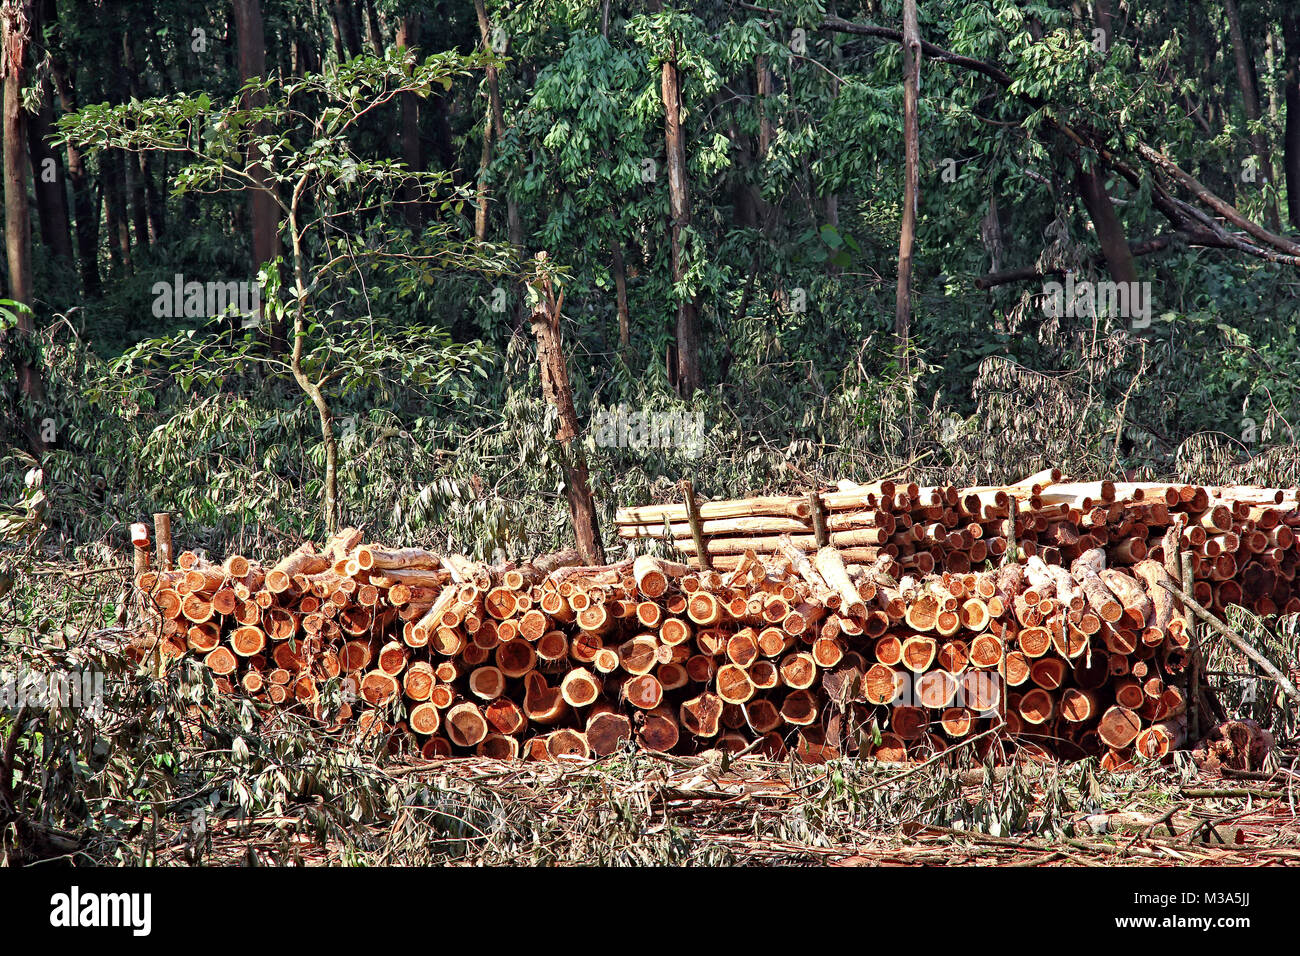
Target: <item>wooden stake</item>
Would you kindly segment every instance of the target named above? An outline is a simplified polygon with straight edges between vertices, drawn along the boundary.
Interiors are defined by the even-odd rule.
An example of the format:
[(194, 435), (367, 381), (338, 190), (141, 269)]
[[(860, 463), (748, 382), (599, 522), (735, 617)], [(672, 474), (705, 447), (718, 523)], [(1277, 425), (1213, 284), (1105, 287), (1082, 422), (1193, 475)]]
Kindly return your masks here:
[(706, 547), (698, 503), (696, 503), (692, 480), (683, 478), (681, 485), (684, 494), (686, 511), (693, 541), (697, 566), (703, 569), (712, 569), (713, 563)]
[(170, 571), (173, 567), (173, 547), (171, 529), (171, 515), (166, 512), (153, 514), (157, 555), (157, 567), (163, 571)]

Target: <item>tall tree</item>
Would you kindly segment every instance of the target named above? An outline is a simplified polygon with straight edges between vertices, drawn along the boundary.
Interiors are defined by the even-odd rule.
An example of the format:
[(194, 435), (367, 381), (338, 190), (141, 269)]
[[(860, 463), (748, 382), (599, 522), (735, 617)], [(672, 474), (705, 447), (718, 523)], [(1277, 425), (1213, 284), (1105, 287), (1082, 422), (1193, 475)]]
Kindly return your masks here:
[[(1255, 82), (1255, 70), (1248, 40), (1244, 33), (1236, 0), (1223, 0), (1224, 10), (1229, 29), (1229, 34), (1244, 111), (1249, 125), (1256, 126), (1261, 122), (1261, 112)], [(1275, 231), (1279, 228), (1278, 211), (1271, 192), (1272, 168), (1271, 154), (1266, 136), (1261, 129), (1253, 129), (1248, 133), (1253, 152), (1258, 165), (1257, 174), (1266, 192), (1265, 216), (1270, 228)]]
[(676, 359), (673, 378), (677, 393), (685, 399), (703, 385), (696, 303), (694, 296), (681, 292), (680, 287), (686, 277), (687, 266), (683, 243), (683, 233), (691, 225), (691, 204), (686, 162), (685, 138), (682, 126), (681, 79), (675, 43), (670, 54), (661, 65), (661, 90), (665, 119), (666, 156), (671, 218), (670, 241), (671, 271), (678, 301), (676, 325)]
[(1138, 280), (1136, 264), (1112, 201), (1106, 190), (1102, 173), (1097, 167), (1085, 168), (1081, 160), (1077, 167), (1076, 186), (1095, 229), (1109, 273), (1115, 282), (1131, 283)]
[[(27, 129), (22, 103), (22, 92), (26, 78), (26, 62), (32, 39), (33, 0), (4, 0), (0, 5), (0, 74), (3, 78), (3, 180), (5, 211), (5, 238), (10, 298), (29, 306), (32, 301), (31, 227), (27, 196), (28, 156), (26, 146)], [(31, 362), (26, 348), (15, 349), (18, 385), (21, 394), (35, 401), (43, 396), (43, 388), (38, 371)], [(23, 338), (35, 333), (34, 315), (29, 311), (19, 311), (17, 318), (17, 332)], [(39, 449), (39, 437), (32, 441)]]
[[(420, 106), (418, 97), (413, 93), (404, 93), (400, 99), (399, 106), (403, 162), (407, 169), (421, 172), (424, 168), (420, 136)], [(420, 15), (413, 12), (401, 18), (396, 33), (395, 46), (415, 50), (419, 41)], [(405, 188), (404, 217), (411, 227), (418, 230), (420, 222), (420, 205), (417, 199), (414, 183), (408, 183)]]
[[(279, 207), (273, 192), (273, 185), (258, 157), (250, 153), (247, 157), (250, 177), (255, 185), (248, 186), (247, 197), (251, 226), (252, 251), (255, 269), (273, 260), (280, 254), (279, 225)], [(260, 0), (235, 0), (234, 8), (238, 38), (239, 73), (241, 83), (265, 76), (265, 37)], [(266, 105), (265, 93), (246, 93), (243, 108), (254, 109)], [(272, 330), (273, 338), (282, 338), (281, 330)], [(264, 123), (256, 131), (264, 132)]]
[[(89, 177), (80, 147), (69, 138), (65, 149), (67, 164), (67, 172), (72, 192), (78, 261), (83, 294), (89, 297), (98, 297), (100, 290), (98, 254), (100, 214), (100, 203)], [(62, 25), (56, 20), (57, 8), (53, 0), (46, 0), (47, 22), (55, 28), (50, 34), (52, 40), (49, 59), (51, 76), (59, 101), (60, 110), (66, 116), (74, 113), (78, 110), (74, 73), (69, 67), (63, 47)]]
[(342, 0), (331, 0), (332, 15), (333, 21), (336, 27), (335, 34), (336, 41), (341, 41), (339, 52), (340, 61), (359, 55), (362, 51), (360, 33), (358, 29), (358, 23), (353, 5)]
[(901, 367), (906, 371), (910, 366), (909, 349), (912, 309), (913, 250), (919, 201), (919, 93), (921, 46), (916, 0), (904, 0), (902, 41), (903, 61), (903, 81), (904, 194), (899, 248), (895, 322), (895, 335)]
[[(137, 247), (147, 249), (151, 243), (151, 230), (147, 207), (145, 181), (140, 157), (124, 156), (123, 166), (129, 195), (132, 223)], [(140, 77), (137, 68), (134, 46), (134, 32), (128, 23), (122, 34), (122, 63), (128, 94), (133, 97), (140, 97), (144, 91), (140, 86)]]
[[(131, 274), (134, 270), (128, 206), (127, 166), (133, 159), (122, 150), (113, 149), (105, 152), (100, 161), (100, 178), (104, 194), (105, 212), (105, 225), (109, 235), (110, 257), (120, 273)], [(107, 85), (115, 102), (124, 102), (127, 98), (123, 66), (121, 58), (122, 44), (115, 39), (106, 44)], [(104, 8), (107, 20), (116, 31), (127, 32), (126, 15), (119, 0), (106, 0)]]
[(365, 0), (365, 10), (367, 33), (375, 56), (383, 57), (384, 52), (383, 32), (374, 0)]
[[(42, 70), (37, 73), (38, 108), (29, 116), (28, 147), (42, 240), (57, 262), (65, 267), (73, 265), (73, 256), (69, 213), (62, 160), (51, 143), (54, 122), (53, 85), (48, 71)], [(55, 5), (53, 0), (42, 0), (32, 9), (35, 17), (31, 31), (34, 39), (41, 37), (51, 25)]]
[(1300, 230), (1300, 5), (1286, 4), (1282, 13), (1282, 26), (1285, 51), (1285, 104), (1284, 167), (1289, 221), (1293, 230)]
[(2, 0), (0, 15), (3, 19), (3, 61), (0, 71), (3, 75), (3, 154), (6, 249), (10, 298), (29, 304), (31, 297), (31, 236), (27, 189), (28, 159), (26, 147), (27, 127), (22, 101), (27, 55), (31, 40), (32, 5), (30, 0)]
[[(480, 171), (478, 216), (476, 220), (476, 235), (481, 239), (486, 238), (486, 186), (484, 178), (491, 160), (493, 142), (500, 142), (506, 134), (506, 128), (500, 84), (499, 71), (495, 63), (489, 63), (485, 69), (489, 98), (488, 127), (485, 131)], [(485, 52), (509, 53), (508, 38), (504, 50), (498, 50), (484, 0), (475, 0), (475, 8), (482, 46)], [(510, 243), (517, 247), (523, 246), (523, 229), (517, 206), (513, 198), (506, 192), (507, 234)]]
[(38, 80), (39, 104), (37, 110), (29, 116), (28, 147), (42, 241), (57, 262), (64, 266), (71, 266), (74, 260), (72, 245), (70, 221), (62, 158), (51, 144), (54, 120), (52, 82), (47, 73)]
[(545, 251), (537, 255), (537, 274), (531, 283), (537, 295), (530, 322), (536, 340), (544, 397), (556, 410), (561, 426), (556, 438), (560, 446), (565, 477), (564, 485), (579, 554), (585, 563), (597, 565), (606, 563), (599, 532), (596, 508), (590, 488), (588, 463), (582, 443), (579, 439), (580, 429), (560, 333), (560, 320), (564, 297), (563, 292), (556, 297)]

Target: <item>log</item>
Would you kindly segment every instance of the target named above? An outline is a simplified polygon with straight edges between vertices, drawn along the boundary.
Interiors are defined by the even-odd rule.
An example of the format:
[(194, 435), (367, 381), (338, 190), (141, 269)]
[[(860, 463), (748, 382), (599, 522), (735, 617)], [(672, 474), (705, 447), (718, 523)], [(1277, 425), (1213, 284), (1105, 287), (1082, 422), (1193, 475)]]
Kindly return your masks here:
[(744, 704), (754, 696), (756, 689), (744, 668), (732, 663), (727, 663), (718, 668), (715, 678), (715, 690), (719, 698), (726, 703), (737, 704)]
[(632, 738), (632, 728), (630, 719), (622, 714), (611, 712), (601, 712), (591, 716), (586, 723), (585, 735), (592, 754), (598, 757), (607, 756), (622, 748)]
[(1021, 696), (1017, 711), (1022, 720), (1026, 723), (1035, 726), (1046, 724), (1055, 714), (1055, 700), (1047, 691), (1036, 686)]
[(648, 711), (656, 709), (662, 703), (664, 689), (658, 678), (650, 674), (645, 674), (632, 677), (623, 685), (622, 692), (628, 703), (639, 710)]
[(652, 712), (642, 715), (636, 734), (638, 743), (642, 748), (653, 751), (667, 753), (674, 749), (678, 744), (680, 731), (677, 719), (669, 709), (661, 706)]
[[(484, 717), (493, 733), (508, 736), (516, 735), (527, 728), (527, 718), (520, 706), (507, 698), (502, 697), (483, 705), (482, 710)], [(451, 704), (450, 690), (443, 698), (448, 702), (439, 709)], [(439, 707), (439, 701), (431, 701), (435, 707)]]
[(523, 709), (529, 720), (542, 725), (551, 725), (562, 719), (568, 712), (568, 706), (559, 689), (550, 687), (543, 676), (537, 670), (525, 675), (525, 694), (523, 704)]
[(790, 691), (783, 700), (780, 710), (781, 717), (788, 724), (802, 727), (811, 725), (816, 721), (819, 713), (817, 699), (810, 691), (801, 689)]
[(1141, 729), (1141, 721), (1135, 712), (1125, 707), (1114, 705), (1102, 715), (1098, 728), (1098, 732), (1103, 742), (1113, 750), (1119, 751), (1129, 746), (1137, 737)]
[(583, 668), (575, 668), (566, 674), (560, 685), (560, 692), (565, 702), (572, 707), (584, 707), (594, 703), (601, 693), (601, 683), (591, 672)]
[(576, 729), (566, 728), (561, 728), (550, 733), (546, 738), (546, 747), (549, 754), (553, 759), (589, 759), (591, 755), (591, 748), (584, 734)]
[[(754, 497), (735, 501), (703, 502), (697, 506), (701, 519), (736, 518), (760, 515), (786, 516), (806, 519), (810, 516), (811, 509), (806, 499), (775, 497)], [(619, 524), (638, 524), (662, 527), (663, 520), (682, 522), (688, 520), (685, 504), (667, 504), (623, 508), (619, 510), (617, 520)]]
[(707, 691), (682, 703), (679, 709), (679, 715), (682, 725), (688, 732), (697, 737), (714, 737), (718, 733), (723, 701), (714, 694)]
[(426, 702), (419, 704), (411, 710), (408, 720), (409, 725), (414, 732), (425, 736), (430, 736), (437, 733), (442, 723), (442, 718), (440, 712), (432, 703)]
[(464, 701), (453, 706), (447, 711), (444, 722), (447, 736), (454, 745), (464, 748), (473, 748), (485, 738), (489, 731), (487, 722), (478, 706), (472, 702)]
[(906, 673), (877, 662), (868, 669), (862, 681), (862, 694), (871, 704), (882, 705), (897, 700), (907, 685), (908, 679)]
[(489, 733), (475, 748), (476, 754), (490, 759), (506, 761), (519, 759), (521, 747), (519, 740), (515, 738), (497, 733)]
[[(490, 665), (477, 667), (470, 673), (468, 684), (470, 692), (476, 697), (484, 701), (495, 700), (505, 692), (506, 686), (506, 677), (499, 668)], [(453, 742), (457, 739), (453, 736)]]
[(814, 566), (823, 581), (833, 590), (839, 594), (842, 602), (840, 610), (843, 614), (856, 617), (864, 617), (868, 609), (860, 597), (856, 586), (849, 576), (840, 553), (833, 547), (827, 546), (819, 549), (816, 553)]

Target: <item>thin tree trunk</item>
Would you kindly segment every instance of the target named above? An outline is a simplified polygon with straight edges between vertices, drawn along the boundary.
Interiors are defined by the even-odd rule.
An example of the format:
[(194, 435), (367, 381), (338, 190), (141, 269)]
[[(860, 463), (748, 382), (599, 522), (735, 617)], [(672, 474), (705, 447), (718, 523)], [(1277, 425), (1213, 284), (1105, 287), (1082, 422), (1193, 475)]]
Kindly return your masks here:
[(1097, 25), (1104, 33), (1106, 51), (1110, 50), (1113, 39), (1112, 12), (1112, 6), (1110, 0), (1095, 0), (1095, 18)]
[[(400, 113), (403, 162), (407, 169), (414, 173), (424, 170), (420, 138), (419, 97), (413, 93), (405, 93), (400, 96), (399, 109)], [(400, 48), (416, 49), (419, 41), (420, 18), (418, 14), (412, 14), (401, 19), (397, 30), (395, 45)], [(406, 184), (403, 189), (405, 200), (403, 211), (406, 222), (414, 230), (419, 230), (421, 219), (417, 190), (412, 184)]]
[(1293, 230), (1300, 230), (1300, 8), (1293, 4), (1285, 8), (1281, 18), (1285, 49), (1285, 111), (1284, 167), (1287, 197), (1288, 217)]
[(903, 110), (905, 158), (904, 198), (900, 238), (898, 275), (896, 297), (895, 334), (901, 368), (907, 373), (910, 367), (909, 344), (912, 310), (911, 295), (913, 268), (913, 250), (919, 199), (919, 132), (918, 107), (921, 45), (916, 0), (904, 0), (902, 48), (903, 52), (904, 82)]
[[(683, 282), (687, 271), (682, 241), (683, 232), (691, 223), (691, 213), (684, 136), (681, 124), (681, 99), (680, 78), (675, 51), (662, 65), (662, 95), (665, 113), (665, 127), (671, 222), (670, 247), (672, 276), (675, 286)], [(702, 378), (696, 304), (693, 297), (678, 292), (676, 331), (676, 366), (673, 378), (677, 393), (685, 399), (702, 386)]]
[[(141, 155), (123, 153), (123, 167), (128, 195), (136, 246), (147, 249), (150, 244), (150, 227), (146, 199), (146, 190), (142, 174)], [(138, 86), (139, 75), (135, 59), (132, 32), (128, 29), (122, 34), (122, 59), (123, 71), (127, 81), (127, 90), (132, 97), (142, 98), (143, 91)]]
[[(293, 341), (290, 356), (290, 369), (298, 385), (308, 397), (317, 411), (326, 458), (323, 486), (323, 513), (327, 536), (333, 536), (338, 524), (337, 482), (338, 456), (337, 442), (333, 430), (333, 417), (332, 410), (320, 386), (307, 375), (302, 363), (303, 353), (307, 332), (304, 297), (298, 297), (294, 312)], [(295, 281), (300, 289), (308, 289), (307, 261), (297, 220), (299, 200), (305, 181), (300, 181), (295, 190), (288, 217), (288, 228), (291, 242)]]
[(538, 253), (539, 275), (535, 285), (539, 296), (531, 316), (531, 327), (537, 341), (544, 397), (558, 412), (561, 427), (556, 439), (562, 450), (562, 465), (565, 472), (565, 488), (578, 551), (584, 563), (603, 566), (605, 558), (599, 533), (596, 509), (589, 483), (588, 465), (579, 434), (580, 429), (562, 345), (559, 325), (563, 298), (556, 299), (550, 278), (544, 273), (546, 253)]
[(756, 101), (759, 114), (759, 135), (757, 147), (757, 157), (760, 162), (766, 158), (775, 135), (773, 125), (767, 114), (767, 99), (774, 93), (774, 78), (765, 56), (759, 56), (756, 61)]
[[(150, 152), (141, 152), (139, 157), (140, 174), (145, 189), (150, 241), (156, 243), (166, 232), (165, 201), (157, 187), (154, 171), (154, 160)], [(166, 179), (166, 159), (163, 159), (163, 178)]]
[(375, 55), (382, 58), (384, 54), (384, 48), (383, 33), (376, 8), (374, 0), (365, 0), (365, 13), (370, 42)]
[[(3, 29), (0, 71), (3, 76), (3, 179), (5, 210), (5, 236), (9, 286), (9, 298), (30, 305), (32, 300), (31, 231), (27, 195), (28, 156), (26, 146), (27, 127), (21, 100), (26, 78), (26, 60), (32, 36), (32, 0), (5, 0), (0, 7)], [(20, 394), (36, 401), (43, 396), (43, 387), (37, 369), (19, 353), (16, 369)], [(35, 333), (35, 323), (33, 314), (20, 312), (17, 317), (17, 330), (24, 338)]]
[[(153, 157), (151, 151), (142, 151), (133, 157), (127, 157), (131, 165), (133, 215), (137, 244), (146, 246), (155, 243), (164, 233), (164, 205), (153, 180)], [(125, 69), (131, 95), (142, 100), (148, 96), (137, 61), (133, 35), (125, 33), (123, 39), (123, 52)], [(162, 73), (164, 83), (167, 77)]]
[[(303, 25), (298, 16), (294, 15), (292, 19), (293, 36), (291, 62), (294, 76), (299, 77), (318, 71), (321, 55), (313, 45), (315, 38), (315, 32)], [(312, 23), (315, 23), (315, 5), (313, 1), (312, 8)]]
[(1115, 282), (1136, 282), (1138, 278), (1135, 261), (1110, 197), (1105, 189), (1102, 174), (1098, 169), (1086, 170), (1080, 163), (1076, 176), (1076, 185), (1096, 230), (1109, 273)]
[(336, 33), (336, 37), (341, 37), (343, 51), (345, 55), (340, 56), (341, 60), (352, 58), (360, 54), (361, 50), (361, 42), (354, 13), (349, 4), (345, 3), (340, 0), (332, 0), (331, 4)]
[[(840, 224), (837, 193), (831, 192), (824, 197), (826, 224), (838, 232)], [(838, 77), (831, 77), (831, 94), (833, 99), (838, 97), (840, 89), (840, 81)], [(832, 17), (838, 16), (837, 6), (834, 0), (829, 0), (827, 7), (827, 14)], [(829, 275), (838, 275), (841, 270), (838, 266), (828, 262), (827, 271)]]
[[(83, 295), (92, 298), (99, 297), (100, 281), (98, 261), (99, 220), (99, 202), (87, 172), (81, 150), (70, 139), (66, 146), (67, 170), (72, 189), (73, 209), (75, 216), (77, 250)], [(58, 96), (62, 113), (67, 116), (77, 111), (76, 93), (72, 74), (56, 45), (50, 54), (51, 73)]]
[[(1234, 57), (1238, 82), (1242, 94), (1243, 106), (1248, 122), (1254, 125), (1260, 121), (1261, 113), (1255, 85), (1252, 59), (1242, 27), (1236, 0), (1223, 0), (1225, 15), (1228, 23), (1230, 39)], [(1259, 187), (1266, 189), (1266, 220), (1271, 230), (1276, 232), (1279, 227), (1277, 208), (1267, 190), (1271, 184), (1272, 170), (1271, 156), (1266, 136), (1261, 131), (1248, 134), (1258, 165)]]
[[(129, 193), (126, 168), (133, 158), (122, 149), (106, 149), (101, 156), (101, 176), (105, 195), (106, 217), (115, 263), (122, 274), (133, 274), (133, 260), (130, 234)], [(107, 63), (110, 87), (119, 103), (125, 102), (127, 98), (120, 44), (110, 42), (107, 46)], [(105, 5), (110, 23), (121, 26), (123, 18), (120, 7), (115, 2)]]
[(617, 307), (619, 324), (619, 351), (625, 365), (631, 366), (630, 327), (630, 314), (628, 300), (626, 270), (621, 244), (616, 235), (610, 239), (613, 278), (615, 282)]
[(50, 250), (55, 260), (68, 267), (73, 264), (73, 252), (67, 195), (64, 186), (64, 170), (60, 155), (50, 144), (49, 139), (53, 134), (54, 113), (51, 103), (53, 93), (49, 75), (43, 77), (39, 85), (41, 100), (38, 111), (30, 116), (28, 147), (42, 241)]
[[(499, 72), (495, 65), (490, 65), (484, 69), (489, 91), (490, 116), (493, 128), (493, 137), (497, 142), (504, 138), (506, 131), (503, 105), (501, 96)], [(516, 204), (507, 192), (506, 198), (507, 216), (507, 234), (509, 242), (517, 248), (523, 245), (522, 225)], [(492, 32), (485, 5), (484, 0), (475, 0), (475, 7), (480, 33), (480, 38), (485, 50), (492, 51)], [(490, 142), (485, 142), (485, 154), (490, 164)], [(505, 53), (509, 52), (508, 44)]]
[(338, 14), (338, 2), (331, 2), (327, 17), (330, 26), (333, 43), (337, 59), (342, 62), (348, 58)]
[[(272, 192), (273, 186), (261, 164), (252, 164), (249, 169), (256, 185), (247, 190), (248, 205), (251, 222), (251, 240), (254, 270), (273, 260), (281, 253), (278, 231), (279, 219), (279, 206)], [(265, 37), (260, 0), (235, 0), (236, 29), (238, 36), (239, 73), (241, 82), (265, 75)], [(253, 94), (246, 97), (245, 109), (265, 104), (265, 94)], [(272, 343), (283, 343), (284, 329), (270, 329)], [(260, 125), (255, 132), (260, 133), (266, 131)]]
[(476, 193), (475, 236), (480, 242), (487, 238), (488, 210), (487, 195), (487, 175), (490, 164), (493, 127), (490, 106), (485, 114)]

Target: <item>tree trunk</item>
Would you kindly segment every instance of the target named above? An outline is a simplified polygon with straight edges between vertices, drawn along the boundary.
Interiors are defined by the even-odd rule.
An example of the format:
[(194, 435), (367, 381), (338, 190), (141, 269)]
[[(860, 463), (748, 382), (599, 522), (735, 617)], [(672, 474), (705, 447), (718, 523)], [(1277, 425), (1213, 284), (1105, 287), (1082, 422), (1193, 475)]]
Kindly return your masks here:
[(1109, 52), (1113, 40), (1112, 7), (1110, 0), (1096, 0), (1094, 7), (1097, 26), (1104, 32), (1105, 51)]
[[(143, 160), (147, 153), (136, 154), (123, 153), (123, 167), (129, 195), (131, 216), (136, 247), (149, 248), (151, 231), (146, 198), (146, 190), (143, 173)], [(142, 98), (144, 92), (139, 85), (139, 73), (135, 57), (132, 32), (128, 28), (122, 34), (122, 62), (127, 91), (131, 97)]]
[[(690, 225), (691, 213), (684, 138), (681, 123), (681, 100), (680, 79), (675, 51), (662, 65), (662, 95), (665, 112), (666, 147), (669, 184), (671, 224), (671, 266), (674, 285), (678, 286), (684, 281), (687, 268), (682, 246), (682, 232)], [(677, 393), (685, 399), (702, 386), (702, 378), (696, 304), (694, 298), (678, 289), (674, 292), (678, 300), (676, 331), (676, 366), (672, 377)]]
[(918, 109), (921, 44), (916, 4), (915, 0), (904, 0), (902, 45), (903, 49), (904, 89), (903, 106), (905, 161), (904, 197), (900, 239), (896, 299), (895, 332), (900, 366), (906, 374), (910, 367), (909, 344), (912, 309), (911, 294), (913, 267), (913, 249), (919, 200), (919, 132)]
[[(76, 232), (76, 243), (83, 294), (90, 298), (98, 297), (101, 289), (98, 262), (99, 220), (99, 202), (88, 176), (81, 150), (70, 140), (66, 146), (67, 170), (72, 190)], [(75, 113), (78, 107), (73, 75), (56, 44), (50, 54), (51, 75), (59, 98), (61, 112), (65, 115)]]
[[(423, 164), (420, 138), (419, 97), (413, 93), (403, 93), (400, 98), (399, 107), (400, 113), (403, 163), (410, 172), (419, 172), (423, 170)], [(418, 14), (412, 14), (400, 20), (394, 44), (400, 48), (415, 49), (418, 44), (420, 19)], [(403, 188), (405, 199), (403, 207), (404, 219), (413, 230), (419, 231), (421, 219), (417, 188), (408, 183)]]
[(567, 497), (578, 551), (583, 562), (589, 565), (604, 565), (605, 558), (599, 534), (596, 510), (589, 484), (588, 467), (582, 444), (578, 437), (580, 429), (561, 341), (559, 326), (563, 296), (557, 301), (550, 278), (545, 272), (546, 256), (544, 252), (538, 254), (539, 274), (535, 284), (539, 298), (531, 316), (531, 327), (537, 341), (544, 397), (559, 413), (560, 430), (556, 438), (561, 447)]
[[(281, 252), (278, 230), (279, 220), (279, 206), (272, 191), (274, 187), (261, 165), (251, 165), (250, 172), (256, 184), (248, 189), (248, 205), (251, 222), (251, 240), (254, 270), (275, 259)], [(235, 0), (236, 29), (238, 36), (239, 71), (241, 83), (253, 78), (265, 76), (265, 37), (260, 0)], [(246, 97), (242, 108), (249, 109), (265, 104), (265, 94), (254, 94)], [(271, 329), (272, 343), (283, 343), (284, 329)], [(259, 126), (255, 132), (264, 133), (264, 128)]]
[[(838, 197), (836, 193), (832, 192), (824, 197), (824, 209), (827, 225), (838, 232), (840, 227)], [(840, 86), (840, 79), (834, 76), (831, 80), (831, 95), (833, 99), (838, 97)], [(838, 16), (837, 8), (834, 0), (829, 0), (827, 7), (827, 14), (833, 17)], [(838, 275), (841, 271), (840, 267), (828, 261), (827, 266), (827, 275)]]
[(1292, 229), (1300, 231), (1300, 9), (1295, 4), (1285, 7), (1282, 17), (1282, 26), (1285, 48), (1285, 106), (1286, 110), (1284, 152), (1284, 164), (1288, 211), (1288, 216)]
[[(302, 364), (302, 359), (307, 330), (304, 298), (300, 297), (295, 300), (293, 340), (290, 356), (290, 369), (298, 385), (311, 401), (317, 411), (322, 439), (326, 454), (326, 463), (323, 484), (323, 513), (327, 536), (332, 536), (337, 528), (338, 516), (337, 491), (338, 450), (333, 428), (332, 410), (319, 385), (306, 374)], [(302, 184), (300, 183), (289, 211), (288, 225), (292, 248), (294, 275), (297, 286), (302, 289), (308, 288), (307, 262), (297, 221), (298, 201)]]
[[(318, 72), (322, 53), (314, 47), (315, 31), (308, 29), (298, 14), (293, 14), (292, 21), (294, 38), (292, 42), (291, 59), (291, 68), (295, 77), (301, 77), (309, 73)], [(309, 23), (315, 24), (315, 3), (312, 2)]]
[[(138, 245), (151, 245), (161, 237), (165, 230), (164, 218), (165, 205), (154, 181), (154, 159), (151, 151), (142, 151), (130, 160), (133, 183), (133, 216)], [(131, 96), (143, 100), (148, 96), (137, 61), (133, 36), (128, 32), (123, 38), (123, 57)], [(166, 83), (165, 72), (160, 78)]]
[[(484, 68), (489, 90), (489, 118), (492, 128), (492, 136), (485, 135), (480, 174), (484, 174), (491, 159), (491, 144), (494, 139), (498, 141), (504, 137), (506, 130), (500, 87), (499, 72), (494, 64)], [(522, 224), (516, 204), (507, 192), (506, 198), (507, 216), (507, 234), (509, 242), (518, 248), (523, 244)], [(491, 27), (483, 0), (475, 0), (475, 9), (484, 50), (493, 52)], [(485, 188), (480, 179), (481, 215), (486, 216)], [(504, 53), (509, 54), (508, 44)], [(484, 229), (487, 222), (484, 217)]]
[(630, 367), (631, 361), (630, 334), (630, 316), (627, 291), (626, 270), (621, 244), (616, 236), (610, 239), (613, 277), (615, 282), (617, 307), (619, 324), (619, 350), (624, 364)]
[[(105, 149), (100, 157), (101, 179), (105, 203), (105, 220), (108, 231), (111, 257), (120, 274), (133, 274), (133, 263), (130, 233), (129, 199), (125, 165), (133, 160), (125, 151), (118, 149)], [(117, 102), (125, 102), (127, 98), (120, 44), (110, 41), (106, 48), (106, 58), (109, 75), (108, 84)], [(106, 4), (106, 13), (111, 23), (120, 24), (122, 19), (118, 5), (114, 2)]]
[(384, 52), (383, 33), (375, 5), (374, 0), (365, 0), (365, 11), (367, 28), (371, 45), (375, 56), (383, 58)]
[[(1223, 0), (1224, 10), (1229, 29), (1230, 40), (1233, 51), (1238, 82), (1241, 91), (1244, 111), (1249, 123), (1256, 124), (1262, 119), (1255, 83), (1252, 59), (1242, 27), (1236, 0)], [(1268, 190), (1271, 184), (1272, 170), (1271, 156), (1266, 136), (1261, 132), (1250, 132), (1249, 137), (1258, 165), (1259, 186), (1266, 191), (1266, 220), (1271, 230), (1275, 232), (1279, 229), (1277, 206)]]
[[(27, 54), (31, 39), (32, 0), (5, 0), (0, 7), (0, 16), (3, 20), (3, 44), (0, 72), (3, 76), (3, 179), (5, 209), (5, 235), (9, 285), (9, 298), (30, 305), (32, 296), (31, 231), (27, 197), (27, 177), (26, 120), (21, 101)], [(20, 394), (36, 401), (43, 396), (43, 387), (37, 370), (24, 355), (25, 350), (19, 350), (16, 369)], [(20, 312), (17, 317), (17, 331), (24, 339), (35, 333), (34, 315)]]
[(774, 78), (765, 56), (759, 56), (756, 61), (756, 101), (759, 114), (759, 135), (757, 147), (757, 157), (760, 162), (766, 158), (775, 136), (773, 125), (767, 114), (767, 99), (774, 93)]
[(1095, 228), (1110, 275), (1115, 282), (1137, 282), (1138, 278), (1135, 262), (1120, 222), (1110, 198), (1105, 189), (1102, 174), (1098, 169), (1085, 170), (1081, 162), (1077, 168), (1076, 185)]
[(48, 141), (53, 134), (54, 112), (51, 103), (53, 92), (49, 76), (44, 76), (39, 85), (41, 101), (38, 111), (30, 116), (29, 138), (28, 147), (42, 241), (49, 249), (56, 261), (69, 268), (74, 263), (69, 212), (64, 184), (64, 170), (61, 158)]
[(475, 238), (483, 242), (487, 236), (488, 209), (487, 202), (487, 174), (490, 163), (493, 128), (490, 106), (485, 115), (477, 184), (475, 218)]
[(333, 28), (335, 33), (336, 42), (341, 42), (340, 60), (348, 59), (359, 55), (361, 51), (361, 42), (354, 16), (349, 4), (338, 0), (331, 0)]

